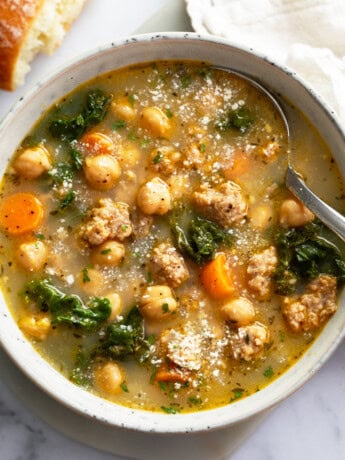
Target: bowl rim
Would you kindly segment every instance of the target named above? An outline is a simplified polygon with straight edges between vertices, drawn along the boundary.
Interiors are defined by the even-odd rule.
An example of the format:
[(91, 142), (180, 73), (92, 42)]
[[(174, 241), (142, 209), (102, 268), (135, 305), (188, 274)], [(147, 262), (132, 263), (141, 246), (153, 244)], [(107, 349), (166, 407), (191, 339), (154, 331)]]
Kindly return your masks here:
[[(282, 394), (263, 400), (260, 394), (267, 393), (267, 389), (273, 386), (277, 379), (257, 394), (252, 395), (229, 405), (208, 410), (182, 414), (169, 415), (157, 412), (153, 412), (130, 408), (113, 403), (91, 394), (85, 390), (75, 385), (49, 365), (30, 344), (20, 331), (7, 307), (2, 307), (5, 303), (2, 297), (0, 301), (0, 344), (6, 352), (24, 374), (49, 395), (67, 407), (79, 413), (96, 419), (106, 424), (143, 432), (153, 432), (157, 434), (199, 432), (223, 428), (242, 421), (269, 409), (290, 395), (311, 378), (331, 355), (345, 335), (345, 328), (340, 329), (334, 337), (326, 352), (304, 373), (304, 377), (296, 382)], [(335, 113), (322, 98), (307, 83), (288, 67), (277, 63), (266, 55), (255, 50), (223, 38), (194, 33), (174, 32), (136, 35), (109, 43), (75, 57), (46, 75), (15, 103), (0, 124), (0, 139), (17, 113), (24, 105), (33, 100), (40, 89), (49, 85), (50, 81), (55, 78), (61, 78), (64, 72), (76, 65), (82, 65), (84, 61), (102, 52), (107, 52), (118, 47), (129, 46), (139, 42), (148, 42), (154, 40), (189, 40), (222, 45), (254, 56), (273, 65), (298, 83), (316, 101), (320, 108), (338, 131), (345, 144), (345, 134), (336, 118)], [(15, 344), (25, 352), (31, 354), (30, 366), (23, 362), (16, 352)], [(43, 381), (38, 379), (37, 370), (57, 383), (53, 386), (48, 385)], [(67, 389), (68, 397), (60, 391), (56, 393), (57, 388)], [(9, 328), (1, 327), (2, 319)], [(294, 364), (286, 372), (290, 371), (298, 364)], [(308, 355), (310, 348), (304, 355)]]

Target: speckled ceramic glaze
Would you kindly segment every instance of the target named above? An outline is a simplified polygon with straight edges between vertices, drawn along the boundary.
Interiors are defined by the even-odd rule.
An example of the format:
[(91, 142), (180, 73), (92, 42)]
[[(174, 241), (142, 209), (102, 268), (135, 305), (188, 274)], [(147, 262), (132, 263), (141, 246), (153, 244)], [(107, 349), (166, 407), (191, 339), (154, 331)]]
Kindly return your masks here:
[[(13, 108), (0, 126), (0, 173), (4, 172), (8, 160), (22, 139), (41, 115), (54, 101), (83, 83), (99, 74), (131, 64), (164, 59), (189, 59), (206, 61), (214, 65), (226, 67), (246, 74), (278, 93), (282, 94), (301, 110), (317, 128), (330, 147), (341, 171), (345, 174), (345, 140), (344, 135), (324, 103), (288, 70), (275, 65), (264, 56), (254, 54), (249, 50), (235, 47), (225, 40), (182, 33), (169, 33), (162, 35), (143, 35), (116, 42), (90, 53), (67, 66), (42, 82)], [(331, 354), (345, 334), (345, 300), (343, 292), (340, 298), (340, 305), (337, 313), (333, 316), (316, 342), (292, 368), (265, 389), (247, 398), (221, 408), (189, 414), (170, 415), (131, 409), (114, 404), (95, 396), (72, 384), (40, 357), (18, 328), (1, 295), (0, 302), (0, 343), (25, 374), (51, 396), (65, 405), (85, 415), (114, 426), (149, 432), (170, 433), (197, 432), (225, 427), (244, 420), (276, 404), (297, 389), (313, 375)]]

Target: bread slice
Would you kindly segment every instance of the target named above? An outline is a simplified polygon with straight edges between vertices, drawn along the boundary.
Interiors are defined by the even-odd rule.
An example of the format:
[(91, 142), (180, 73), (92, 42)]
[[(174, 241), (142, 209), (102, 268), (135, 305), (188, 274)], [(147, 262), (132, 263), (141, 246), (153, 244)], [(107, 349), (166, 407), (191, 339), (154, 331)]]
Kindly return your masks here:
[(0, 89), (12, 90), (22, 84), (25, 76), (30, 69), (30, 63), (37, 53), (41, 52), (51, 54), (60, 44), (67, 30), (79, 14), (86, 0), (0, 0)]

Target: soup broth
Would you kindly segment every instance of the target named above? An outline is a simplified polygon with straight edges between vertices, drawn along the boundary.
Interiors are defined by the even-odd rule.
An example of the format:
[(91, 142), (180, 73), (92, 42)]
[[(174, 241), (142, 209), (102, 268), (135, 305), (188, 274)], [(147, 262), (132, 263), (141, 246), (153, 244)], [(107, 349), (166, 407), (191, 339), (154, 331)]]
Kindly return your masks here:
[(229, 404), (261, 389), (288, 369), (306, 350), (337, 307), (337, 289), (345, 278), (342, 243), (287, 191), (284, 182), (289, 148), (297, 169), (308, 177), (308, 184), (332, 206), (344, 212), (344, 183), (326, 145), (300, 112), (291, 108), (292, 137), (288, 141), (282, 120), (267, 97), (242, 78), (197, 62), (158, 62), (122, 69), (97, 77), (57, 102), (37, 123), (15, 152), (2, 181), (0, 215), (1, 287), (18, 325), (41, 355), (69, 380), (104, 398), (129, 407), (171, 414), (208, 409)]

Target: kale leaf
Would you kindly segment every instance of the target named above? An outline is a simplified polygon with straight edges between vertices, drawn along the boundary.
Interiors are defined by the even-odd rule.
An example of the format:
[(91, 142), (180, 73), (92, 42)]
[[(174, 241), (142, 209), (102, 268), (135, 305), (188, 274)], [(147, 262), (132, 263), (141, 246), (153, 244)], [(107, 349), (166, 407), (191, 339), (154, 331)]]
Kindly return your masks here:
[(80, 328), (86, 332), (90, 332), (100, 327), (105, 320), (107, 320), (111, 312), (111, 306), (109, 300), (105, 298), (91, 297), (86, 306), (78, 295), (66, 295), (52, 284), (45, 278), (40, 280), (33, 280), (28, 283), (25, 288), (25, 293), (28, 299), (35, 302), (41, 310), (50, 312), (52, 316), (52, 325), (67, 324), (75, 327)]
[(74, 367), (70, 375), (70, 380), (74, 383), (81, 386), (87, 386), (91, 385), (92, 381), (92, 358), (90, 354), (79, 350), (77, 354)]
[(92, 90), (88, 92), (81, 113), (71, 116), (65, 116), (61, 118), (57, 118), (52, 120), (49, 126), (50, 134), (55, 138), (70, 142), (78, 139), (85, 133), (87, 129), (97, 124), (103, 120), (107, 112), (112, 96), (107, 96), (100, 90)]
[(229, 110), (227, 114), (216, 122), (216, 128), (220, 131), (226, 131), (230, 129), (234, 129), (244, 133), (252, 126), (254, 122), (254, 118), (250, 110), (245, 107), (241, 107), (235, 110)]
[(108, 326), (105, 332), (105, 337), (101, 344), (96, 348), (95, 353), (97, 355), (104, 355), (114, 359), (118, 359), (122, 360), (130, 357), (134, 357), (140, 362), (144, 362), (149, 356), (150, 349), (151, 345), (149, 340), (145, 339), (144, 326), (144, 321), (142, 316), (138, 307), (134, 306), (130, 311), (125, 319), (117, 322), (114, 322)]
[(277, 293), (283, 295), (290, 294), (294, 292), (299, 281), (313, 279), (322, 273), (335, 276), (340, 284), (345, 283), (345, 263), (342, 259), (342, 255), (337, 245), (328, 239), (327, 230), (325, 226), (319, 221), (314, 221), (302, 227), (297, 227), (281, 230), (275, 236), (279, 259), (279, 263), (274, 277)]
[(181, 252), (187, 255), (198, 264), (211, 260), (219, 247), (222, 243), (229, 245), (233, 242), (233, 236), (224, 230), (217, 224), (199, 216), (194, 216), (189, 222), (185, 230), (183, 225), (180, 223), (184, 220), (184, 216), (175, 212), (170, 220), (170, 224), (177, 246)]

